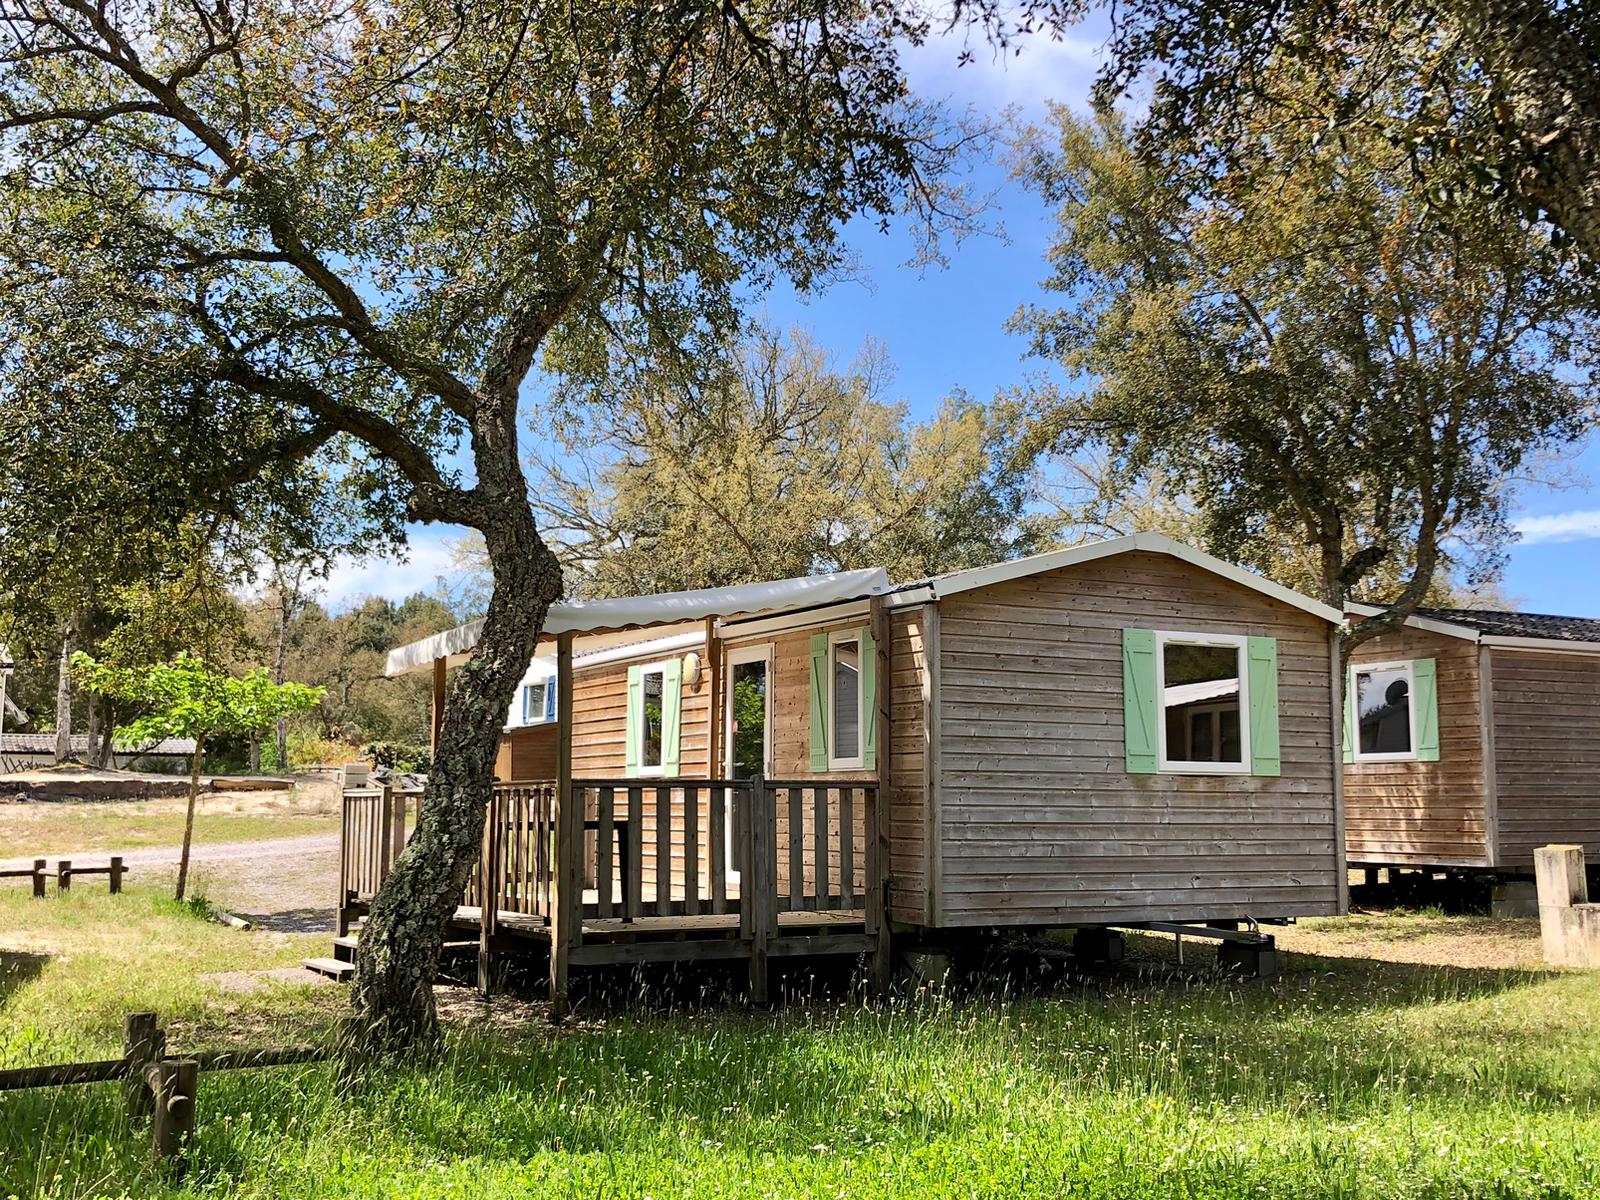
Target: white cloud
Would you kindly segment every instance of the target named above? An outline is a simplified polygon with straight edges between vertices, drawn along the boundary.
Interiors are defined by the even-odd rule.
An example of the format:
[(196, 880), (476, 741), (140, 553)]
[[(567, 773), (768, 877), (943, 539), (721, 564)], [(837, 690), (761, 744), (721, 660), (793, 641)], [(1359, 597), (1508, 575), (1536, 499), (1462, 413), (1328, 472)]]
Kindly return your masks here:
[(1514, 527), (1521, 536), (1522, 544), (1557, 543), (1600, 538), (1600, 510), (1587, 510), (1536, 516), (1526, 516), (1515, 522)]
[(342, 558), (336, 562), (323, 586), (323, 603), (332, 611), (344, 610), (362, 597), (374, 595), (398, 602), (418, 592), (432, 592), (440, 576), (453, 580), (459, 573), (453, 564), (450, 544), (462, 536), (463, 531), (446, 529), (412, 529), (404, 559), (397, 557)]
[[(1069, 30), (1057, 39), (1043, 32), (1022, 38), (1010, 50), (996, 50), (977, 32), (957, 29), (909, 50), (904, 61), (914, 91), (931, 99), (949, 99), (957, 108), (969, 103), (988, 113), (1016, 104), (1030, 120), (1043, 117), (1045, 101), (1062, 101), (1082, 109), (1101, 61), (1100, 38)], [(972, 56), (964, 65), (960, 57), (965, 48)]]

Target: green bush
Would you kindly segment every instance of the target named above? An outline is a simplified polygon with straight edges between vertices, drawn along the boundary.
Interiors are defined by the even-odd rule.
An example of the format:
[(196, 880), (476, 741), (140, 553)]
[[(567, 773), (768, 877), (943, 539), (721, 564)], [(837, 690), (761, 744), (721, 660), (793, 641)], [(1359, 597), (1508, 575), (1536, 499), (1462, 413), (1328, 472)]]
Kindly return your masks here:
[(384, 767), (394, 770), (408, 772), (427, 772), (431, 766), (431, 755), (429, 747), (421, 744), (400, 742), (372, 742), (364, 748), (363, 753), (375, 767)]

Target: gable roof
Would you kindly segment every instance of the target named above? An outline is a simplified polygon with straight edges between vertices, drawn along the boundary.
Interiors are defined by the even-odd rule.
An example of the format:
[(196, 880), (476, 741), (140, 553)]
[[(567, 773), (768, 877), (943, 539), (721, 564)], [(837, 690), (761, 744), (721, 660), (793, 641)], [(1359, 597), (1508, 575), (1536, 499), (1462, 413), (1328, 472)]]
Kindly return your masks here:
[(1489, 636), (1579, 642), (1600, 642), (1600, 619), (1566, 616), (1465, 608), (1419, 608), (1416, 613), (1422, 617), (1467, 627)]
[[(1600, 653), (1600, 618), (1590, 618), (1484, 609), (1423, 607), (1405, 622), (1408, 626), (1493, 647), (1539, 649), (1585, 653)], [(1372, 616), (1384, 611), (1380, 606), (1350, 602), (1345, 609), (1355, 616)]]
[(889, 594), (888, 602), (891, 607), (902, 607), (1100, 559), (1132, 552), (1156, 553), (1172, 557), (1335, 624), (1342, 624), (1345, 616), (1341, 611), (1244, 569), (1155, 532), (1140, 532), (1129, 535), (1088, 543), (987, 566), (953, 572), (901, 586)]

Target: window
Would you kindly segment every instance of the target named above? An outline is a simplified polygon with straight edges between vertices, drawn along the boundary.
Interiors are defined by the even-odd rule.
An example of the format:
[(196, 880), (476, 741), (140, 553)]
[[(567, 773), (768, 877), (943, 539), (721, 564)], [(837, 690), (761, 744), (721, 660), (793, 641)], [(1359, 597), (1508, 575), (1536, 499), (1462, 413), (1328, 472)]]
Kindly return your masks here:
[(642, 708), (639, 727), (641, 732), (639, 767), (641, 774), (661, 774), (663, 770), (663, 751), (664, 717), (663, 706), (665, 669), (661, 666), (653, 666), (642, 671)]
[(1358, 761), (1409, 761), (1417, 757), (1413, 734), (1416, 723), (1414, 665), (1411, 661), (1357, 666), (1352, 669), (1357, 730), (1355, 756)]
[(1249, 709), (1245, 655), (1247, 639), (1240, 637), (1159, 632), (1156, 637), (1157, 686), (1159, 699), (1160, 769), (1164, 771), (1198, 773), (1248, 773), (1251, 769), (1248, 724), (1242, 718)]
[(522, 686), (522, 724), (542, 723), (546, 718), (546, 682), (531, 683)]
[(830, 711), (831, 743), (829, 749), (829, 769), (862, 768), (864, 760), (862, 745), (863, 677), (861, 659), (862, 640), (858, 632), (848, 631), (831, 635), (829, 647)]

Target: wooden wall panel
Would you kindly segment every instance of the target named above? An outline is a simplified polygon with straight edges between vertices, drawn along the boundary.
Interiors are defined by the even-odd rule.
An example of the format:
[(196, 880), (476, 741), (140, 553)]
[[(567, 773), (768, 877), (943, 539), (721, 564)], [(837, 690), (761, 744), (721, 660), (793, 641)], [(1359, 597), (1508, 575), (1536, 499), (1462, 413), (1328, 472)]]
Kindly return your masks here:
[(1582, 843), (1589, 862), (1600, 860), (1600, 657), (1517, 652), (1493, 649), (1490, 668), (1499, 830), (1499, 867), (1531, 871), (1534, 849), (1550, 843)]
[(1462, 639), (1406, 627), (1362, 643), (1353, 654), (1353, 665), (1428, 657), (1437, 660), (1440, 757), (1437, 762), (1344, 763), (1346, 847), (1351, 864), (1490, 865), (1490, 856), (1477, 645)]
[(503, 734), (496, 761), (495, 776), (500, 781), (554, 781), (556, 774), (557, 740), (557, 726), (551, 724), (508, 730)]
[[(944, 925), (1050, 925), (1121, 921), (1314, 915), (1336, 913), (1341, 895), (1334, 790), (1338, 748), (1332, 744), (1331, 652), (1327, 622), (1167, 556), (1135, 552), (946, 598), (940, 604), (941, 855)], [(1121, 629), (1125, 626), (1277, 637), (1283, 776), (1131, 775), (1124, 770)]]
[(890, 916), (897, 921), (920, 924), (926, 922), (928, 893), (926, 823), (924, 690), (927, 672), (923, 641), (923, 616), (920, 609), (891, 613), (891, 659), (890, 722), (891, 764), (887, 814), (890, 843)]

